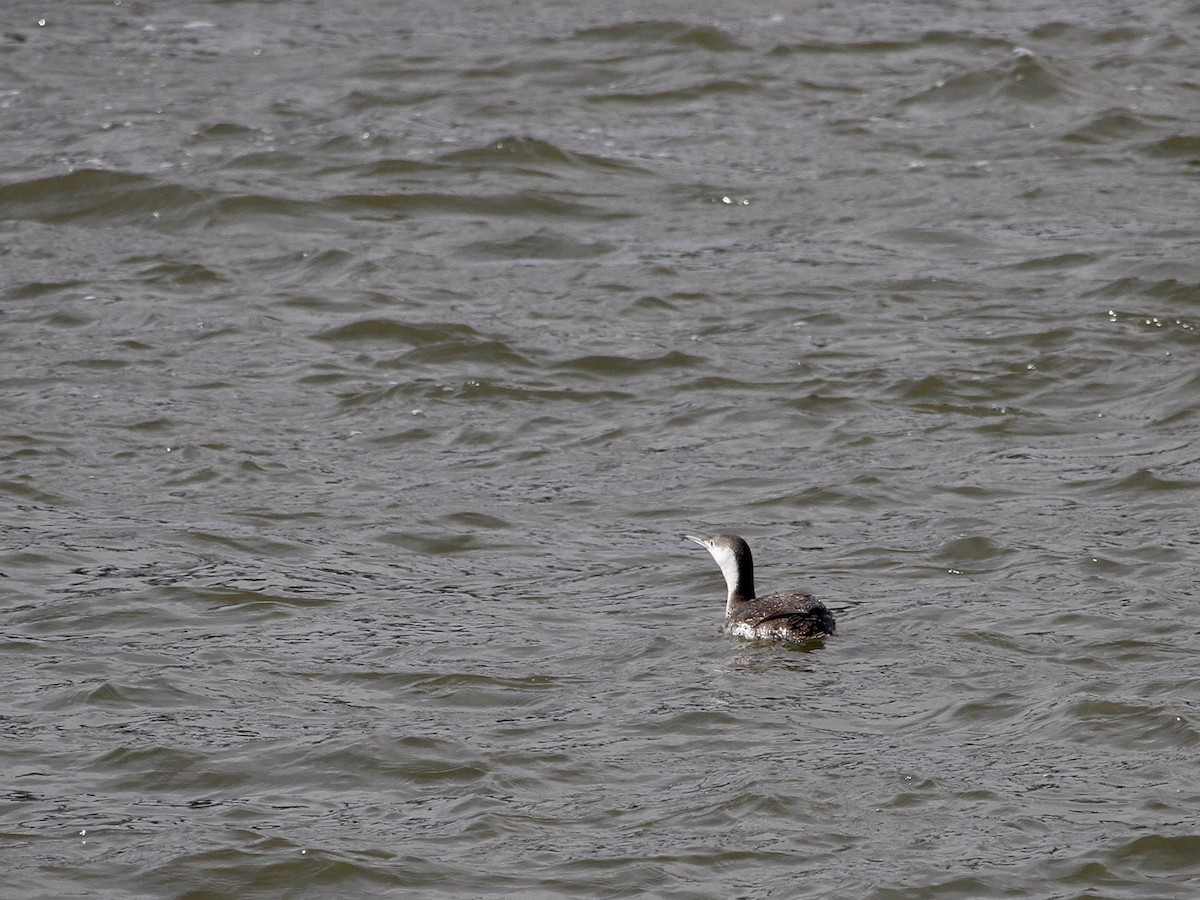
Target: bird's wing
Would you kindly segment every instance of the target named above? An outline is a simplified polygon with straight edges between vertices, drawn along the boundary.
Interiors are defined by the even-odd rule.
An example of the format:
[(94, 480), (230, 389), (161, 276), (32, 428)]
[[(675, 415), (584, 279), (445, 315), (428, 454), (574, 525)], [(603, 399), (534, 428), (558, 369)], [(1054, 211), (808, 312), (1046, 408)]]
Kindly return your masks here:
[(805, 594), (787, 594), (775, 593), (759, 599), (753, 605), (741, 618), (749, 624), (755, 626), (765, 623), (786, 620), (789, 629), (801, 633), (822, 634), (833, 633), (836, 627), (833, 616), (821, 602), (811, 595)]

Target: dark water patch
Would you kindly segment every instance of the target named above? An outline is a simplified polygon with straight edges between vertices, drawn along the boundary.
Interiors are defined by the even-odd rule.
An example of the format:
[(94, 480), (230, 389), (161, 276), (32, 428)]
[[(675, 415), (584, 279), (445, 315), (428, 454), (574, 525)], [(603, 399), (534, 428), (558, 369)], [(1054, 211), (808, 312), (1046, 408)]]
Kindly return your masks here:
[[(304, 544), (252, 533), (248, 529), (232, 528), (218, 530), (198, 525), (186, 527), (184, 532), (190, 541), (200, 546), (224, 549), (243, 553), (250, 558), (262, 553), (290, 555), (304, 552)], [(182, 484), (226, 479), (226, 474), (206, 467), (197, 472), (190, 472), (180, 478)]]
[(1174, 160), (1190, 166), (1200, 165), (1200, 135), (1173, 135), (1143, 146), (1142, 153), (1151, 158)]
[(1193, 422), (1200, 414), (1200, 408), (1189, 399), (1185, 400), (1181, 399), (1178, 403), (1165, 405), (1154, 420), (1153, 424), (1160, 427), (1174, 427)]
[(863, 512), (880, 508), (887, 505), (889, 499), (886, 495), (886, 488), (873, 476), (859, 475), (842, 484), (834, 485), (815, 485), (782, 494), (748, 500), (746, 504), (748, 509), (793, 508), (799, 510), (855, 510)]
[(943, 403), (923, 403), (914, 405), (913, 410), (938, 416), (953, 416), (971, 419), (984, 419), (999, 420), (983, 425), (988, 431), (1010, 431), (1013, 427), (1015, 417), (1031, 416), (1030, 412), (1008, 405), (989, 405), (985, 406), (957, 403)]
[(135, 684), (107, 680), (96, 686), (82, 685), (56, 692), (52, 699), (47, 698), (44, 708), (64, 711), (78, 704), (107, 708), (145, 711), (150, 710), (190, 709), (215, 705), (211, 700), (186, 689), (174, 679), (167, 678), (160, 675), (145, 679)]
[(72, 589), (67, 597), (58, 597), (37, 607), (26, 608), (18, 618), (26, 634), (49, 636), (66, 634), (76, 636), (115, 630), (122, 632), (144, 630), (148, 631), (189, 624), (191, 616), (170, 609), (148, 608), (138, 603), (137, 596), (144, 596), (144, 586), (141, 592), (134, 592), (122, 586), (99, 585)]
[(689, 48), (694, 48), (712, 52), (722, 52), (741, 51), (749, 49), (726, 31), (711, 25), (693, 25), (670, 39), (675, 45)]
[[(393, 90), (383, 91), (358, 88), (347, 93), (341, 101), (347, 110), (357, 113), (382, 109), (400, 108), (421, 105), (439, 98), (441, 93), (435, 90), (419, 90), (403, 91)], [(327, 144), (321, 148), (328, 151), (335, 148)]]
[(693, 368), (704, 362), (701, 358), (677, 351), (672, 351), (657, 356), (641, 357), (610, 355), (587, 355), (560, 362), (554, 367), (560, 370), (576, 373), (604, 377), (618, 376), (624, 377), (633, 375)]
[(550, 142), (527, 136), (510, 135), (499, 139), (482, 147), (456, 151), (437, 157), (440, 163), (458, 168), (487, 170), (508, 169), (543, 174), (551, 174), (559, 172), (576, 178), (580, 172), (594, 172), (598, 174), (621, 173), (646, 173), (640, 167), (607, 157), (564, 149)]
[[(375, 443), (384, 447), (397, 447), (412, 444), (417, 444), (434, 439), (439, 436), (440, 432), (433, 428), (420, 425), (416, 425), (412, 427), (395, 430), (389, 430), (382, 434), (371, 439)], [(419, 415), (421, 411), (414, 411), (412, 415)]]
[(1147, 469), (1139, 469), (1131, 473), (1099, 476), (1072, 480), (1069, 486), (1103, 496), (1121, 496), (1140, 497), (1164, 492), (1189, 494), (1200, 488), (1200, 479), (1165, 478)]
[(518, 706), (537, 701), (548, 695), (555, 695), (575, 679), (536, 674), (521, 676), (502, 676), (468, 673), (406, 673), (406, 689), (453, 705), (486, 707), (514, 705)]
[(1101, 145), (1117, 141), (1127, 141), (1150, 130), (1153, 126), (1135, 111), (1125, 108), (1114, 108), (1093, 115), (1081, 124), (1075, 125), (1063, 135), (1064, 140), (1087, 145)]
[(187, 143), (194, 145), (200, 145), (213, 142), (223, 150), (228, 148), (231, 143), (249, 143), (254, 144), (270, 140), (269, 135), (260, 128), (249, 126), (234, 122), (215, 122), (198, 127), (194, 130)]
[(436, 556), (455, 555), (480, 550), (486, 547), (486, 543), (481, 537), (471, 533), (436, 533), (424, 528), (423, 533), (407, 532), (389, 532), (379, 536), (378, 540), (393, 546), (424, 556)]
[(1133, 25), (1113, 27), (1055, 20), (1035, 26), (1029, 30), (1028, 35), (1033, 40), (1050, 42), (1056, 44), (1070, 44), (1077, 48), (1082, 49), (1143, 41), (1147, 37), (1148, 31)]
[[(1151, 279), (1127, 275), (1098, 285), (1084, 296), (1101, 298), (1106, 300), (1121, 299), (1133, 300), (1139, 304), (1149, 298), (1174, 302), (1184, 306), (1190, 306), (1200, 302), (1200, 281), (1187, 281), (1174, 278)], [(1135, 321), (1139, 314), (1133, 314), (1123, 311), (1110, 311), (1109, 316), (1128, 320), (1132, 317)], [(1145, 324), (1156, 324), (1158, 320), (1152, 317), (1145, 317), (1150, 320)]]
[(353, 742), (338, 738), (320, 742), (299, 753), (292, 754), (291, 764), (325, 772), (329, 785), (354, 786), (384, 779), (389, 781), (396, 779), (427, 789), (472, 784), (488, 779), (491, 774), (491, 766), (464, 742), (456, 741), (450, 748), (444, 740), (433, 752), (415, 750), (411, 742), (382, 735), (378, 735)]
[(406, 368), (415, 363), (445, 363), (468, 362), (474, 367), (490, 369), (494, 367), (517, 369), (532, 367), (531, 361), (503, 341), (483, 341), (472, 342), (445, 342), (415, 347), (403, 355), (402, 359), (380, 361), (380, 368)]
[(1008, 364), (1012, 370), (1003, 374), (975, 375), (968, 373), (932, 374), (917, 378), (900, 379), (888, 390), (898, 398), (911, 403), (914, 407), (929, 412), (953, 411), (958, 413), (988, 416), (1009, 414), (1006, 401), (1026, 398), (1032, 386), (1029, 379), (1033, 377), (1026, 364)]
[(513, 523), (504, 519), (476, 511), (462, 511), (450, 514), (446, 517), (447, 521), (458, 527), (477, 529), (498, 530), (505, 530), (513, 528)]
[[(631, 301), (626, 308), (626, 312), (630, 314), (643, 313), (658, 313), (667, 314), (676, 309), (675, 305), (668, 300), (660, 297), (647, 295), (639, 297)], [(610, 293), (617, 293), (629, 290), (626, 285), (609, 284), (600, 287)]]
[(256, 172), (294, 174), (299, 171), (306, 171), (312, 167), (312, 160), (306, 156), (277, 149), (244, 152), (233, 156), (223, 161), (221, 165), (222, 170), (236, 173), (241, 172)]
[(766, 89), (759, 83), (749, 79), (725, 79), (708, 80), (679, 87), (630, 91), (614, 91), (593, 94), (588, 98), (590, 102), (639, 105), (693, 104), (720, 98), (750, 94), (762, 94)]
[(1142, 746), (1158, 749), (1183, 750), (1196, 744), (1197, 733), (1177, 711), (1155, 705), (1116, 699), (1091, 698), (1075, 702), (1069, 710), (1075, 739), (1086, 741), (1110, 741), (1127, 751)]
[[(753, 382), (723, 375), (707, 375), (695, 379), (686, 383), (685, 390), (699, 392), (703, 394), (719, 394), (727, 392), (736, 393), (757, 391), (761, 386), (761, 382)], [(791, 403), (804, 402), (793, 400)]]
[(282, 197), (259, 193), (248, 193), (222, 197), (207, 205), (195, 218), (196, 222), (208, 227), (233, 227), (240, 230), (259, 227), (266, 222), (272, 222), (281, 227), (289, 221), (296, 227), (300, 227), (300, 220), (311, 220), (318, 210), (318, 206), (313, 200)]
[(821, 56), (847, 54), (889, 54), (911, 49), (918, 44), (913, 41), (904, 41), (873, 40), (869, 41), (832, 41), (828, 42), (816, 41), (799, 41), (775, 44), (766, 56), (775, 58), (786, 58), (794, 56)]
[[(338, 404), (348, 410), (364, 407), (390, 406), (396, 401), (402, 401), (406, 404), (416, 402), (427, 402), (435, 398), (440, 398), (444, 391), (445, 386), (437, 382), (425, 379), (399, 384), (392, 383), (384, 386), (360, 387), (337, 394)], [(331, 382), (328, 378), (321, 378), (319, 383), (325, 386), (347, 380), (343, 376)], [(422, 410), (415, 409), (410, 412), (415, 416), (424, 414)], [(359, 379), (352, 379), (357, 383)]]
[(954, 31), (933, 29), (910, 38), (882, 39), (850, 39), (833, 41), (809, 40), (778, 44), (771, 50), (771, 55), (844, 55), (853, 57), (903, 53), (925, 47), (950, 49), (957, 48), (973, 52), (1012, 50), (1012, 45), (1006, 40), (968, 31)]
[(359, 164), (349, 169), (341, 168), (333, 171), (350, 171), (371, 183), (376, 183), (376, 179), (389, 179), (397, 177), (407, 179), (417, 175), (428, 175), (434, 178), (443, 173), (443, 167), (439, 165), (417, 160), (402, 158), (386, 158), (367, 163)]
[(400, 220), (431, 215), (480, 216), (502, 220), (513, 219), (564, 218), (590, 220), (602, 220), (625, 217), (626, 213), (616, 213), (563, 196), (556, 196), (545, 192), (526, 191), (514, 193), (494, 194), (467, 194), (430, 192), (363, 194), (339, 194), (325, 201), (325, 205), (350, 214), (388, 220)]
[(148, 176), (94, 169), (82, 169), (67, 174), (0, 186), (0, 214), (6, 218), (29, 219), (50, 224), (67, 223), (105, 222), (153, 227), (159, 218), (173, 222), (182, 214), (188, 214), (206, 199), (205, 194), (188, 187), (161, 183)]
[(636, 399), (636, 395), (625, 391), (607, 390), (588, 390), (546, 385), (540, 377), (533, 383), (523, 380), (517, 383), (507, 383), (500, 381), (471, 379), (456, 386), (441, 386), (438, 391), (444, 399), (467, 400), (475, 403), (502, 400), (528, 404), (533, 408), (540, 408), (543, 404), (560, 403), (593, 407), (597, 404), (627, 403)]
[[(604, 58), (581, 61), (574, 45), (566, 48), (556, 47), (554, 55), (487, 60), (483, 65), (463, 71), (460, 77), (489, 82), (525, 82), (528, 90), (539, 88), (560, 91), (582, 91), (610, 86), (623, 61)], [(562, 49), (568, 50), (567, 56), (557, 53)]]
[(218, 765), (205, 754), (194, 750), (157, 746), (121, 745), (101, 753), (89, 762), (109, 790), (137, 789), (137, 785), (148, 776), (154, 781), (156, 792), (185, 791), (203, 794), (244, 784), (250, 773), (240, 767)]
[(1081, 253), (1063, 253), (1033, 258), (1010, 264), (1009, 268), (1015, 271), (1037, 272), (1046, 271), (1068, 271), (1090, 266), (1100, 261), (1096, 255)]
[(1036, 108), (1056, 106), (1068, 102), (1074, 102), (1089, 90), (1085, 85), (1094, 80), (1094, 75), (1063, 63), (1049, 60), (1025, 50), (1014, 50), (1006, 61), (977, 68), (940, 80), (935, 86), (901, 101), (903, 106), (966, 106), (988, 111), (996, 103), (1011, 104)]
[(455, 383), (426, 379), (416, 379), (400, 384), (355, 389), (338, 394), (339, 403), (350, 409), (358, 407), (389, 407), (399, 400), (406, 404), (418, 403), (423, 405), (410, 411), (413, 416), (425, 417), (436, 412), (434, 404), (453, 403), (468, 402), (475, 404), (487, 404), (499, 401), (528, 405), (532, 410), (546, 404), (567, 404), (588, 407), (598, 403), (625, 403), (636, 399), (636, 395), (624, 391), (575, 389), (561, 386), (546, 386), (540, 377), (537, 384), (522, 380), (518, 383), (473, 378)]
[[(976, 314), (981, 321), (986, 321), (993, 312), (983, 303), (981, 285), (971, 281), (961, 281), (941, 276), (926, 275), (918, 277), (890, 280), (872, 288), (880, 292), (879, 303), (898, 313), (907, 314), (912, 322), (914, 314), (919, 318), (921, 314), (916, 312), (917, 297), (925, 296), (940, 297), (949, 302), (979, 304)], [(910, 240), (937, 253), (956, 253), (955, 246), (964, 236), (950, 232), (910, 230), (905, 229), (894, 233), (901, 248)], [(853, 324), (856, 317), (851, 304), (841, 323), (828, 314), (818, 314), (804, 320), (808, 324), (821, 327), (821, 334), (830, 325)], [(974, 245), (974, 238), (965, 238), (968, 242), (964, 249), (969, 254), (976, 247), (983, 251), (984, 245)], [(885, 338), (881, 335), (873, 335), (869, 338), (859, 333), (857, 340), (881, 341)], [(920, 321), (935, 321), (941, 316), (934, 316)], [(823, 341), (819, 346), (824, 350), (826, 345)]]
[(47, 312), (42, 320), (45, 324), (55, 327), (71, 329), (94, 325), (99, 315), (91, 309), (82, 308), (76, 305), (59, 304)]
[[(991, 246), (991, 242), (981, 238), (969, 231), (922, 227), (904, 227), (876, 235), (882, 240), (901, 245), (909, 244), (928, 247), (949, 246), (961, 250), (981, 249)], [(964, 285), (951, 282), (947, 283), (939, 279), (924, 278), (917, 282), (909, 281), (897, 282), (891, 286), (895, 292), (916, 292), (936, 286), (940, 291), (963, 291)]]
[(140, 258), (132, 258), (126, 262), (139, 266), (138, 276), (141, 283), (177, 286), (203, 286), (223, 283), (227, 280), (224, 276), (203, 264)]
[(215, 610), (227, 608), (239, 609), (251, 612), (266, 612), (274, 608), (293, 609), (306, 609), (323, 607), (335, 602), (335, 598), (322, 594), (316, 587), (309, 593), (283, 593), (265, 589), (252, 589), (233, 587), (181, 587), (176, 592), (189, 602), (203, 604), (206, 608)]
[(46, 296), (66, 295), (86, 287), (88, 282), (76, 280), (65, 280), (50, 282), (35, 281), (15, 285), (5, 290), (4, 296), (6, 300), (11, 301), (31, 300)]
[(614, 245), (604, 242), (581, 242), (553, 232), (541, 230), (515, 239), (474, 241), (461, 246), (459, 252), (468, 258), (490, 261), (506, 260), (513, 261), (547, 261), (588, 259), (609, 255), (617, 249)]
[(999, 545), (990, 537), (974, 535), (956, 538), (944, 544), (933, 554), (933, 558), (962, 571), (989, 571), (1016, 554), (1017, 550)]
[(486, 337), (467, 324), (451, 322), (413, 323), (390, 318), (367, 318), (332, 327), (312, 335), (315, 340), (337, 343), (364, 344), (368, 345), (379, 344), (387, 346), (398, 344), (420, 347), (447, 342), (468, 343), (488, 341)]
[(304, 271), (310, 274), (326, 276), (330, 275), (363, 278), (369, 277), (377, 271), (377, 265), (351, 252), (341, 249), (331, 248), (319, 251), (302, 253), (301, 258)]
[(1145, 875), (1177, 877), (1185, 873), (1200, 874), (1200, 836), (1192, 834), (1176, 835), (1158, 834), (1140, 836), (1112, 847), (1106, 853), (1112, 864), (1120, 866), (1128, 866)]
[(586, 43), (607, 43), (645, 45), (665, 45), (678, 47), (685, 50), (697, 49), (712, 52), (727, 52), (747, 49), (727, 32), (717, 27), (709, 25), (696, 25), (688, 22), (671, 20), (640, 20), (608, 25), (591, 27), (578, 30), (570, 37), (571, 41)]
[[(964, 876), (933, 877), (916, 886), (923, 897), (969, 900), (983, 896), (993, 896), (1004, 891), (1002, 886), (1007, 879), (983, 875), (962, 875)], [(911, 895), (912, 886), (899, 887), (876, 886), (866, 896), (874, 900), (898, 900)], [(971, 864), (978, 867), (980, 861), (976, 860)]]
[(132, 364), (131, 362), (122, 358), (107, 358), (95, 357), (93, 358), (85, 358), (74, 360), (69, 363), (64, 364), (72, 368), (78, 368), (86, 370), (109, 369), (122, 369)]
[[(180, 847), (168, 864), (148, 870), (143, 878), (156, 893), (177, 893), (181, 900), (214, 900), (219, 897), (244, 896), (266, 890), (299, 895), (313, 891), (349, 892), (365, 896), (382, 891), (393, 892), (416, 889), (431, 891), (431, 896), (452, 896), (443, 890), (470, 892), (480, 879), (460, 866), (429, 858), (399, 854), (391, 863), (392, 854), (358, 853), (344, 850), (309, 847), (284, 838), (261, 836), (249, 822), (245, 832), (231, 834), (229, 848), (197, 850), (193, 847)], [(207, 885), (178, 892), (180, 883)], [(272, 815), (270, 806), (257, 819)], [(511, 879), (499, 878), (494, 882), (501, 885)]]

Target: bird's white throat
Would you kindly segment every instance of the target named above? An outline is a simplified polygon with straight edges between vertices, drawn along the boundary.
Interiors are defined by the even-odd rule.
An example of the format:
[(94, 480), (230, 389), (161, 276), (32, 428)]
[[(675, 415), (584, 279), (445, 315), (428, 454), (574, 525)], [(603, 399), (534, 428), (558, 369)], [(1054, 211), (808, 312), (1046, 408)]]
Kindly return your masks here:
[(737, 559), (731, 548), (723, 545), (714, 546), (710, 543), (704, 542), (705, 546), (718, 564), (727, 583), (727, 602), (726, 613), (727, 617), (732, 614), (734, 596), (738, 589), (740, 576)]

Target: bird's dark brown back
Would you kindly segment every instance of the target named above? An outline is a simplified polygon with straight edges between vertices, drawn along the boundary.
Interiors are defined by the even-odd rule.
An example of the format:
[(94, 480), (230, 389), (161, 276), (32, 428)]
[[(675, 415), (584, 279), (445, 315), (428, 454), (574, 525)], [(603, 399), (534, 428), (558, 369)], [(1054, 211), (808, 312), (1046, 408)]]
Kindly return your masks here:
[(774, 593), (749, 602), (735, 613), (732, 620), (756, 626), (767, 622), (785, 624), (789, 631), (793, 631), (799, 636), (814, 636), (835, 633), (836, 623), (832, 614), (824, 604), (812, 595), (800, 593)]

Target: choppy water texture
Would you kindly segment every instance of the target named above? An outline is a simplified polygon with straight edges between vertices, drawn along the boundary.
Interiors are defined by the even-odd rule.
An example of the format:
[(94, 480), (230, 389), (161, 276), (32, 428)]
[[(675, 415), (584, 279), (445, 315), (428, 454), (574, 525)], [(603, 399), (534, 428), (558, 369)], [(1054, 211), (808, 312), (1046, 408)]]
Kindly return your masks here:
[[(0, 670), (1, 850), (5, 897), (485, 896), (835, 897), (1190, 897), (1200, 881), (1197, 553), (1200, 278), (1200, 14), (1191, 3), (736, 4), (216, 2), (9, 4), (0, 45)], [(724, 588), (714, 563), (682, 533), (743, 532), (759, 559), (760, 588), (816, 591), (839, 615), (839, 636), (804, 648), (754, 647), (718, 635)]]

